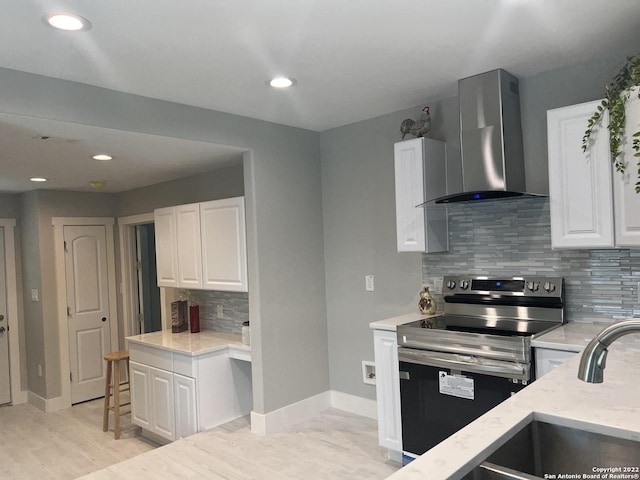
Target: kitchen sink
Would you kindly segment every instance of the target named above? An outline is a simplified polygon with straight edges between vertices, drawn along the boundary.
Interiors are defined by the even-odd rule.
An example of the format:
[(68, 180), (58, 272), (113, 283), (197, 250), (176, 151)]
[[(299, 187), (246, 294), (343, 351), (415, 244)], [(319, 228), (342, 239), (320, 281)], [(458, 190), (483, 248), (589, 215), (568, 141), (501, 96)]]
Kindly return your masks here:
[[(534, 420), (528, 424), (491, 455), (484, 462), (463, 478), (463, 480), (487, 480), (516, 479), (527, 480), (570, 478), (605, 478), (604, 473), (615, 472), (636, 475), (640, 472), (640, 442)], [(630, 476), (620, 478), (639, 478)]]

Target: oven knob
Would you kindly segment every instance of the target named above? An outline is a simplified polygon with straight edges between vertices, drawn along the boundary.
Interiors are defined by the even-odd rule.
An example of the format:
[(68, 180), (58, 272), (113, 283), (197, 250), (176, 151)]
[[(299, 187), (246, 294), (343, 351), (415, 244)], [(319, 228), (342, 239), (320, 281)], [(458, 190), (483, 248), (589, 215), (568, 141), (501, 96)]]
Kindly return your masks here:
[(447, 283), (447, 288), (452, 289), (454, 289), (456, 286), (456, 282), (452, 280), (449, 280)]
[(461, 280), (460, 283), (460, 288), (464, 290), (468, 288), (469, 286), (469, 282), (466, 280)]
[(529, 283), (528, 281), (527, 287), (531, 292), (535, 292), (538, 291), (539, 287), (539, 283), (538, 283), (531, 281)]
[(543, 285), (544, 290), (548, 292), (549, 293), (554, 292), (556, 288), (555, 284), (550, 282), (545, 282), (544, 287)]

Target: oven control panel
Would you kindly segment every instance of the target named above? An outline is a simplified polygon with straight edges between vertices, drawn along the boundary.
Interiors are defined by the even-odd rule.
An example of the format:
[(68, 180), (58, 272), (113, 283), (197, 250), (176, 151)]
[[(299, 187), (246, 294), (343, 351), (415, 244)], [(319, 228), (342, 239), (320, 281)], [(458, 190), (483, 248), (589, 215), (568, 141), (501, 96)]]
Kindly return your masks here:
[(531, 297), (563, 298), (564, 282), (562, 277), (531, 276), (515, 277), (461, 276), (444, 276), (443, 291), (444, 296), (457, 294), (474, 295), (522, 296)]

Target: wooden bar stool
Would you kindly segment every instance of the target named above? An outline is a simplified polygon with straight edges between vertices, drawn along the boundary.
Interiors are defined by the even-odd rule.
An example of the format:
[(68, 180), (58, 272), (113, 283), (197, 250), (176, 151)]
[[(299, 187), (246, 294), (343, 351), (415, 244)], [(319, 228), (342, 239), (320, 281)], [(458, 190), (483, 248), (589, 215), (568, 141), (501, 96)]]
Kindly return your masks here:
[[(121, 412), (120, 408), (125, 406), (130, 405), (130, 401), (125, 403), (120, 403), (120, 393), (125, 392), (130, 390), (129, 381), (129, 353), (126, 349), (122, 351), (112, 352), (104, 356), (107, 366), (104, 407), (103, 420), (103, 432), (108, 431), (109, 419), (109, 411), (114, 411), (114, 437), (116, 440), (120, 438), (120, 417), (131, 412), (129, 410), (125, 412)], [(125, 359), (127, 374), (127, 381), (121, 383), (120, 366), (120, 362)], [(110, 404), (110, 399), (113, 395), (113, 405)]]

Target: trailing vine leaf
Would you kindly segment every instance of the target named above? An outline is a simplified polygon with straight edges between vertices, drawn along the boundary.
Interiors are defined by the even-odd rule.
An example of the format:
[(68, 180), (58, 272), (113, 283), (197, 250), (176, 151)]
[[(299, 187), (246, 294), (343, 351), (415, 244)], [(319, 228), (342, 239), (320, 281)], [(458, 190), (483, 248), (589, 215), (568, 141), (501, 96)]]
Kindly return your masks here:
[[(603, 113), (605, 109), (609, 111), (609, 123), (607, 127), (609, 131), (609, 147), (613, 164), (618, 172), (625, 174), (626, 165), (622, 158), (622, 144), (625, 132), (625, 105), (631, 94), (631, 87), (640, 86), (640, 54), (628, 58), (625, 64), (609, 84), (605, 86), (605, 97), (587, 122), (587, 128), (582, 139), (582, 149), (585, 153), (590, 146), (595, 129), (601, 122)], [(640, 157), (640, 129), (631, 135), (633, 139), (632, 146), (634, 157)], [(637, 176), (638, 180), (635, 184), (635, 191), (640, 195), (640, 160), (638, 160), (638, 169)], [(637, 93), (640, 99), (640, 88)]]

